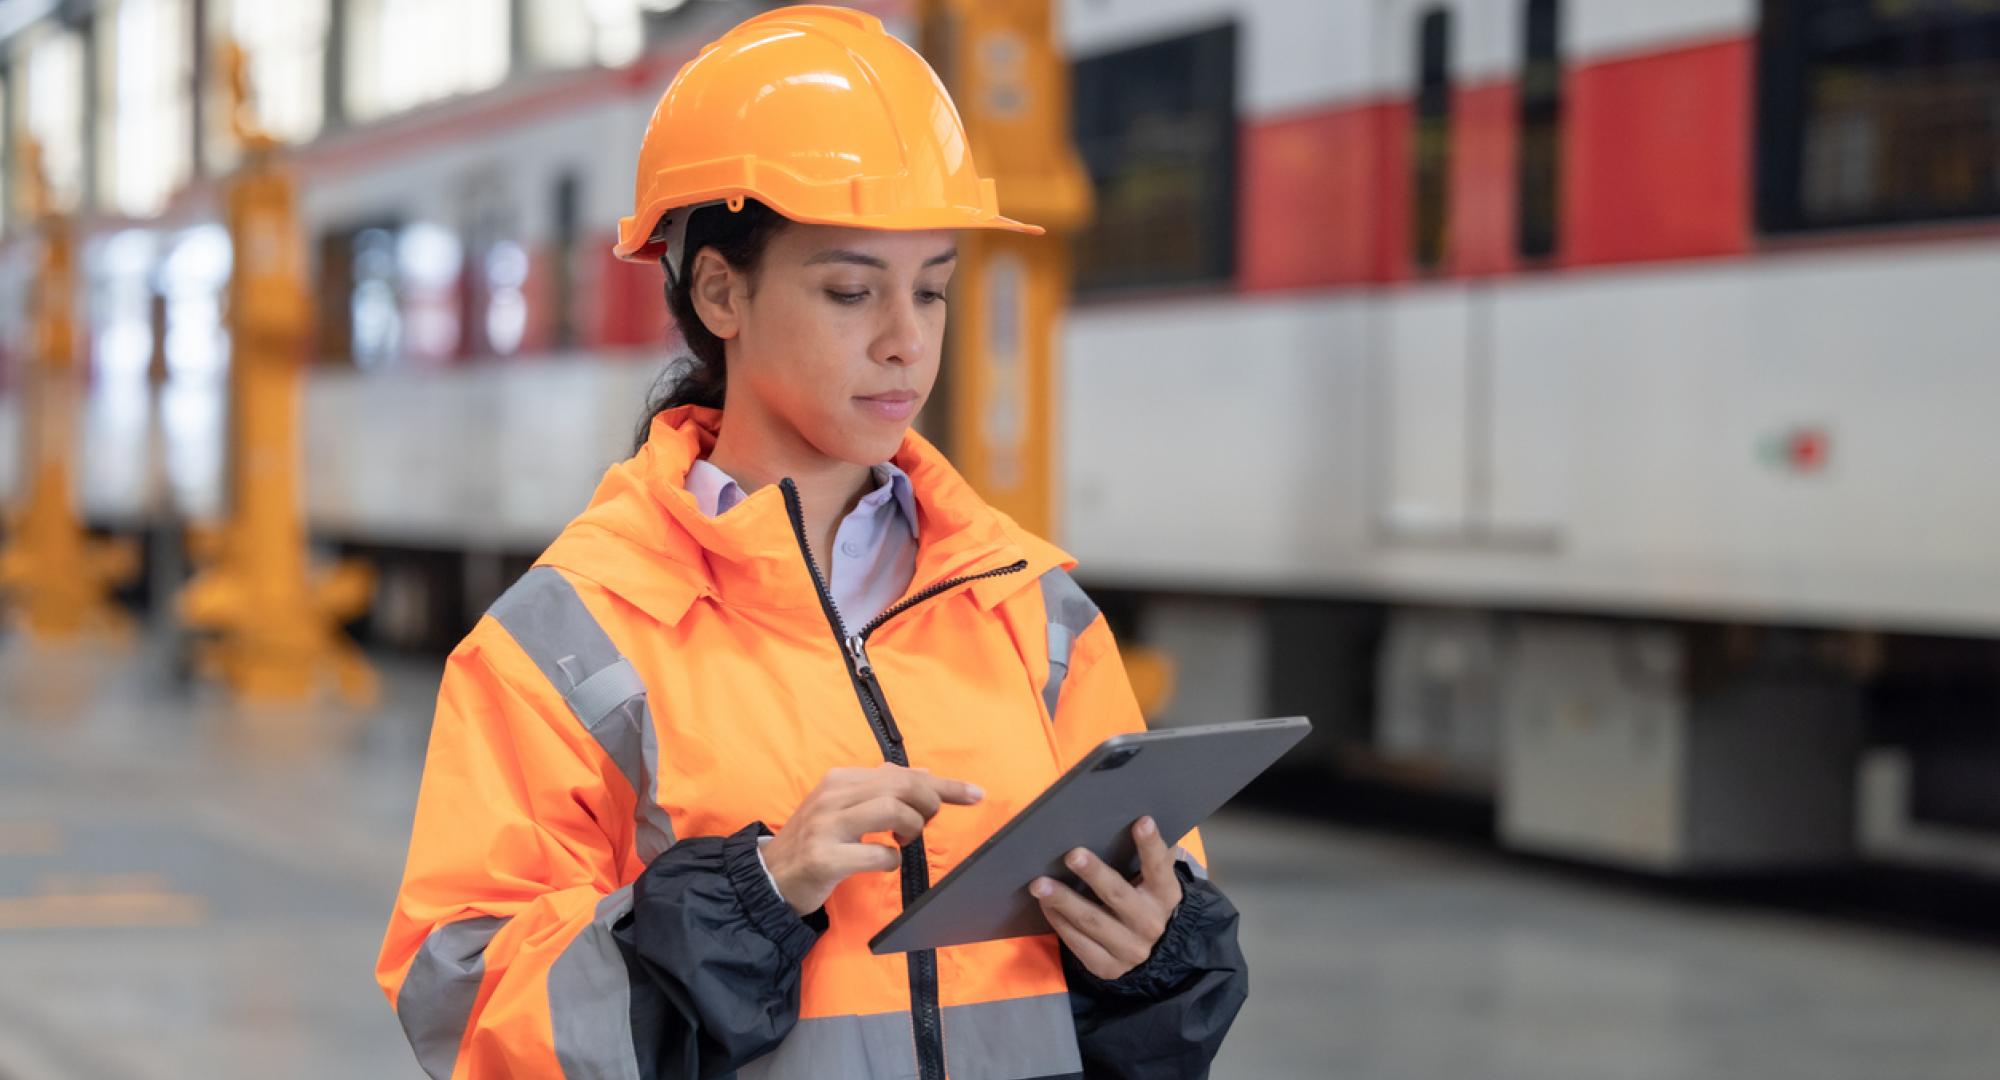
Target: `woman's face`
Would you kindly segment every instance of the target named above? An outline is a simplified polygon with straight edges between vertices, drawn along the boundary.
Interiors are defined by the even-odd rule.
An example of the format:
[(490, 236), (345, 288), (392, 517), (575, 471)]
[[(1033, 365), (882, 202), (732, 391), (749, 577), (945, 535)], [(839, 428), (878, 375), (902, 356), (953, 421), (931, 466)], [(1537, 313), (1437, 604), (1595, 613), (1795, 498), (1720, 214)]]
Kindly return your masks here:
[(821, 455), (858, 465), (873, 465), (890, 459), (931, 392), (937, 375), (946, 318), (945, 292), (955, 266), (956, 240), (952, 231), (896, 232), (813, 225), (791, 225), (779, 230), (767, 245), (752, 287), (744, 280), (731, 293), (733, 334), (717, 334), (731, 341), (728, 399), (731, 412), (746, 403), (792, 430)]

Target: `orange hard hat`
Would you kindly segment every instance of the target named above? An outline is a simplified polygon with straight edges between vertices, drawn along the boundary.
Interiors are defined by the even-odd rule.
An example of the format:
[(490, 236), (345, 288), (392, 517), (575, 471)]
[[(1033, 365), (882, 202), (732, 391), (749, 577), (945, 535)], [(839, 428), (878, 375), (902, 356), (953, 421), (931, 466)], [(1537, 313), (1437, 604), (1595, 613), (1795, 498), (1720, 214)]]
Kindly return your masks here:
[(735, 210), (752, 197), (793, 221), (890, 230), (987, 228), (1039, 234), (1043, 229), (999, 215), (994, 181), (978, 176), (960, 115), (944, 86), (923, 58), (867, 13), (831, 6), (803, 5), (772, 10), (738, 24), (684, 65), (659, 100), (640, 146), (633, 214), (621, 219), (616, 255), (633, 261), (657, 258), (670, 247), (659, 226), (671, 212), (722, 201)]

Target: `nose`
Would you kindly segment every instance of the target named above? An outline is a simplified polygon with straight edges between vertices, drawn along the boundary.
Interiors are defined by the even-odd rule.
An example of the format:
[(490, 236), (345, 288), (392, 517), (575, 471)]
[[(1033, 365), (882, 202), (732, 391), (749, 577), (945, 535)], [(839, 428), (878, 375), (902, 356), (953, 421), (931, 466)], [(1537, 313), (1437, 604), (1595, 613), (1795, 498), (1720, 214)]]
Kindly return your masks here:
[(885, 313), (871, 350), (871, 358), (879, 363), (905, 365), (917, 360), (925, 344), (925, 330), (914, 299), (906, 299), (885, 306)]

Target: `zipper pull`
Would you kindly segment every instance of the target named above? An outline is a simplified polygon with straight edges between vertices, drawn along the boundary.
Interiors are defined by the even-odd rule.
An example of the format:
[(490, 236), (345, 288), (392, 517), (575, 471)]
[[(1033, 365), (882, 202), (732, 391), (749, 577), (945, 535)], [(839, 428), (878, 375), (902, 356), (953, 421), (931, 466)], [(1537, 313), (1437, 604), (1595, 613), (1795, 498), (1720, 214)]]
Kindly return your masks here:
[(846, 640), (846, 645), (849, 655), (853, 661), (858, 675), (864, 678), (872, 677), (872, 668), (865, 651), (865, 644), (861, 635), (849, 635)]

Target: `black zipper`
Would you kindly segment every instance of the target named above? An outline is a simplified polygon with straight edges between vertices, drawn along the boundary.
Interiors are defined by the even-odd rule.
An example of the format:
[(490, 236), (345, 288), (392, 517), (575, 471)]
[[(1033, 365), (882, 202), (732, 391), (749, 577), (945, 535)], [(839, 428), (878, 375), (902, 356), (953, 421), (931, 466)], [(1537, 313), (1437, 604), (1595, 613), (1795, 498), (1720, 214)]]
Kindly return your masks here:
[[(1024, 570), (1028, 561), (936, 583), (883, 611), (854, 635), (849, 634), (814, 557), (805, 528), (802, 505), (794, 481), (787, 477), (780, 483), (792, 525), (826, 617), (839, 642), (851, 682), (886, 761), (906, 768), (910, 763), (901, 736), (866, 653), (866, 639), (891, 618), (961, 585)], [(935, 950), (920, 950), (907, 953), (914, 1025), (920, 1080), (944, 1080), (944, 1055)], [(906, 908), (931, 887), (923, 839), (919, 836), (902, 849), (901, 894)]]

